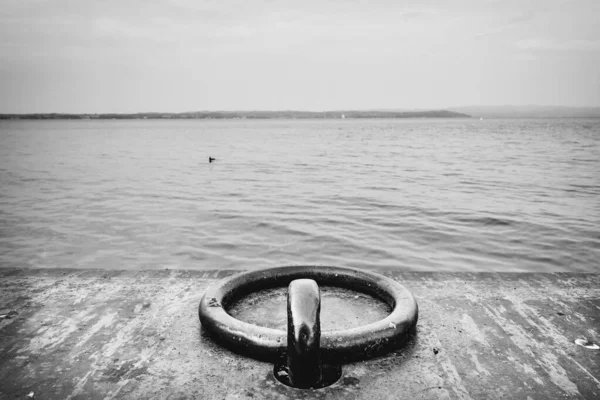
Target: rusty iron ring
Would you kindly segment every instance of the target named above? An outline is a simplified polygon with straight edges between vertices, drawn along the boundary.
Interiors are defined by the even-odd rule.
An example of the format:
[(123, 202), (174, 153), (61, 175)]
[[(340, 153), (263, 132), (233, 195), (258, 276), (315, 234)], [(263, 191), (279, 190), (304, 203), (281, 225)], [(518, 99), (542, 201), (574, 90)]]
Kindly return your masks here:
[(262, 359), (273, 360), (282, 356), (286, 349), (287, 339), (286, 331), (259, 326), (238, 320), (227, 313), (226, 308), (236, 300), (250, 293), (263, 289), (286, 286), (294, 279), (313, 279), (320, 285), (326, 285), (350, 289), (369, 294), (381, 299), (392, 308), (392, 312), (385, 318), (376, 322), (355, 328), (345, 330), (325, 331), (321, 333), (321, 349), (323, 358), (332, 362), (361, 360), (379, 355), (389, 351), (405, 341), (408, 335), (415, 328), (418, 317), (418, 305), (411, 292), (396, 281), (378, 274), (356, 269), (327, 266), (290, 266), (265, 269), (238, 274), (209, 287), (200, 302), (199, 309), (199, 317), (202, 325), (213, 337), (239, 353)]

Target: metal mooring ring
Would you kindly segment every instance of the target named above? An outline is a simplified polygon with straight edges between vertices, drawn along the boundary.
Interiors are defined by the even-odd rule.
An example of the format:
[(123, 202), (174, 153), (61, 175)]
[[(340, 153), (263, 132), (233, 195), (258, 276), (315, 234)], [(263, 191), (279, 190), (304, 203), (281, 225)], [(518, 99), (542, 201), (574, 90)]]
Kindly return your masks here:
[(234, 350), (247, 355), (263, 359), (275, 360), (285, 354), (287, 343), (287, 331), (258, 326), (238, 320), (227, 313), (225, 308), (234, 301), (250, 293), (263, 289), (286, 286), (295, 279), (313, 279), (319, 284), (351, 289), (378, 297), (392, 307), (392, 312), (385, 318), (376, 322), (355, 328), (344, 330), (324, 331), (321, 335), (321, 352), (324, 359), (337, 362), (370, 358), (388, 352), (404, 341), (416, 325), (418, 317), (418, 305), (410, 291), (396, 281), (378, 274), (356, 269), (327, 266), (292, 266), (266, 269), (237, 274), (208, 288), (199, 304), (199, 317), (203, 327), (216, 338)]

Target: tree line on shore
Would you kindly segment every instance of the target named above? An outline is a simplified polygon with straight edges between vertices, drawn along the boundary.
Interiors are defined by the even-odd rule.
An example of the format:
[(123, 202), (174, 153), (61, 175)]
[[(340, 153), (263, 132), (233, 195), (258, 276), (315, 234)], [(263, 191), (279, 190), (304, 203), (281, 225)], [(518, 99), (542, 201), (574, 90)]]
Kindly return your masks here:
[(150, 112), (146, 113), (112, 113), (90, 114), (46, 113), (14, 114), (0, 114), (0, 119), (24, 119), (41, 120), (64, 119), (329, 119), (352, 118), (470, 118), (467, 114), (446, 110), (408, 111), (350, 111), (325, 111), (321, 112), (305, 111), (208, 111), (173, 113)]

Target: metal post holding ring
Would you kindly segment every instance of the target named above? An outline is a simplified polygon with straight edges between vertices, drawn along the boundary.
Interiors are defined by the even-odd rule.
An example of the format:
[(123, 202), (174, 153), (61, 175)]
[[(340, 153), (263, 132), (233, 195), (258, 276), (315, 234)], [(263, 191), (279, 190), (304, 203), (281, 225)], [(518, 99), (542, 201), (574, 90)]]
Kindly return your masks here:
[(318, 387), (321, 381), (320, 338), (321, 334), (320, 323), (320, 291), (316, 281), (308, 279), (299, 279), (291, 282), (288, 288), (287, 307), (288, 322), (287, 329), (287, 363), (290, 385), (299, 388)]

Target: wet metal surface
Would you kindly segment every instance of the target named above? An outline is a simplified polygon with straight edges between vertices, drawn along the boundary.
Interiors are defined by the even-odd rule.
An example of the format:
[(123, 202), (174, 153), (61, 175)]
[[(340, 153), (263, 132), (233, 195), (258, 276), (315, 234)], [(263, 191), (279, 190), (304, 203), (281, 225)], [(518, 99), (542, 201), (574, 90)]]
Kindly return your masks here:
[[(332, 386), (315, 391), (304, 391), (284, 386), (274, 378), (272, 364), (237, 355), (215, 344), (203, 331), (197, 316), (198, 303), (208, 285), (227, 276), (230, 272), (178, 271), (25, 270), (1, 269), (0, 274), (0, 315), (8, 316), (0, 320), (0, 399), (24, 398), (33, 391), (37, 399), (104, 399), (119, 398), (283, 399), (287, 398), (350, 399), (444, 398), (453, 399), (508, 398), (534, 399), (577, 398), (600, 399), (600, 351), (575, 344), (576, 338), (592, 344), (600, 342), (600, 274), (395, 273), (384, 270), (386, 276), (396, 279), (412, 291), (419, 303), (419, 320), (416, 336), (402, 349), (375, 359), (344, 365), (341, 379)], [(351, 326), (363, 315), (349, 306), (339, 306), (339, 310), (329, 315), (345, 314), (341, 319)], [(322, 330), (328, 330), (326, 317), (327, 293), (323, 290)], [(345, 297), (350, 302), (359, 301), (362, 293)], [(249, 310), (239, 306), (240, 315)], [(249, 296), (258, 304), (261, 298)]]
[(407, 340), (408, 336), (413, 333), (418, 319), (418, 305), (411, 292), (398, 282), (382, 275), (363, 270), (330, 266), (317, 266), (297, 265), (274, 268), (269, 268), (238, 274), (228, 279), (223, 279), (207, 289), (199, 304), (199, 317), (203, 328), (222, 344), (242, 355), (249, 356), (263, 360), (275, 360), (283, 356), (287, 349), (288, 336), (286, 330), (279, 330), (266, 327), (264, 323), (250, 324), (234, 317), (226, 311), (235, 300), (242, 298), (257, 290), (290, 285), (291, 281), (298, 279), (312, 279), (320, 285), (330, 285), (370, 294), (379, 298), (390, 306), (390, 313), (384, 318), (368, 324), (361, 323), (353, 329), (334, 329), (321, 334), (320, 353), (322, 360), (336, 363), (362, 360), (386, 354)]
[(321, 387), (320, 337), (321, 333), (320, 322), (320, 294), (318, 285), (314, 280), (306, 279), (298, 279), (291, 282), (288, 288), (287, 305), (288, 320), (287, 333), (287, 363), (290, 386), (301, 388), (311, 388)]

